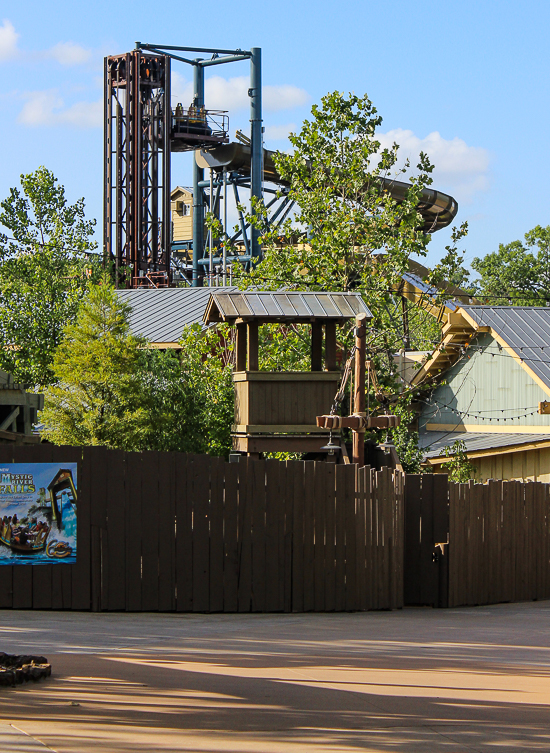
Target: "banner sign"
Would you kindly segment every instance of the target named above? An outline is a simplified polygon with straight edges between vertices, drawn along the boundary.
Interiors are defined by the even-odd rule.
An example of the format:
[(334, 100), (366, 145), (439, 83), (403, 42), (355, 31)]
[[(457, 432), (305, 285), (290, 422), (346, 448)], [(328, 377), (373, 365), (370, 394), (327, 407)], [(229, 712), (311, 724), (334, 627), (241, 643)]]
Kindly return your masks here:
[(63, 463), (24, 463), (4, 464), (0, 465), (0, 565), (35, 564), (75, 564), (77, 551), (77, 462)]

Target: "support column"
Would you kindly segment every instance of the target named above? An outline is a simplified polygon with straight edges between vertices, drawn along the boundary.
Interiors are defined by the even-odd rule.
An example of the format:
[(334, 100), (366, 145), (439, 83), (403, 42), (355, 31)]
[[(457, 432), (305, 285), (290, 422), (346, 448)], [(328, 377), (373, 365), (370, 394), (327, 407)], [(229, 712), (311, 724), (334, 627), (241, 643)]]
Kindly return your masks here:
[(254, 321), (247, 324), (248, 336), (248, 371), (258, 371), (259, 367), (259, 323)]
[[(249, 91), (251, 108), (250, 112), (251, 132), (251, 198), (262, 199), (262, 160), (263, 156), (262, 141), (262, 92), (261, 59), (261, 48), (251, 48), (251, 83)], [(259, 241), (260, 231), (252, 225), (251, 230), (251, 256), (257, 260), (261, 258), (261, 250)]]
[(322, 352), (323, 330), (323, 325), (318, 322), (312, 323), (311, 352), (311, 371), (322, 371)]
[[(355, 356), (354, 395), (354, 415), (365, 416), (365, 368), (366, 346), (366, 315), (363, 313), (356, 315), (355, 342), (356, 347)], [(353, 463), (357, 463), (360, 467), (364, 465), (364, 429), (360, 429), (352, 431), (353, 441)]]
[[(193, 161), (193, 259), (192, 282), (192, 287), (198, 287), (202, 286), (202, 275), (199, 275), (199, 259), (203, 256), (204, 244), (204, 213), (203, 190), (200, 184), (204, 178), (204, 170), (197, 165), (196, 158)], [(204, 69), (200, 64), (200, 60), (197, 60), (193, 66), (194, 74), (194, 104), (198, 107), (204, 106)]]
[(328, 371), (336, 371), (336, 322), (327, 322), (325, 325), (325, 369)]
[(247, 361), (247, 326), (244, 322), (236, 325), (236, 365), (235, 369), (237, 372), (246, 371)]

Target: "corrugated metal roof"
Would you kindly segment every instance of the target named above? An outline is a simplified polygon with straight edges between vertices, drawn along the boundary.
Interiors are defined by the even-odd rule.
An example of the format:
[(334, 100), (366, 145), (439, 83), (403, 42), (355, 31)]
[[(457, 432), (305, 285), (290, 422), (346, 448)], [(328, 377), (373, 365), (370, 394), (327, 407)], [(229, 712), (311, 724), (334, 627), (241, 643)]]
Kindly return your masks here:
[(518, 433), (492, 433), (458, 432), (428, 431), (420, 434), (418, 444), (420, 448), (425, 450), (424, 459), (438, 457), (445, 446), (452, 446), (456, 440), (464, 442), (467, 452), (473, 452), (515, 446), (535, 442), (550, 441), (550, 434)]
[(304, 292), (291, 291), (267, 292), (245, 291), (231, 293), (218, 291), (220, 289), (210, 289), (212, 297), (205, 314), (205, 322), (230, 321), (239, 318), (255, 318), (264, 321), (309, 321), (313, 318), (319, 319), (348, 320), (363, 312), (369, 318), (373, 318), (360, 293)]
[[(163, 288), (165, 289), (121, 290), (116, 291), (120, 298), (128, 303), (132, 308), (130, 319), (131, 330), (134, 335), (144, 337), (154, 343), (177, 343), (181, 338), (185, 326), (197, 323), (202, 325), (204, 313), (213, 288)], [(238, 291), (236, 286), (215, 289), (219, 291), (230, 292)]]
[(474, 306), (464, 305), (460, 307), (480, 326), (487, 326), (494, 330), (514, 351), (524, 362), (546, 385), (550, 388), (550, 308), (546, 307), (483, 306), (479, 305)]

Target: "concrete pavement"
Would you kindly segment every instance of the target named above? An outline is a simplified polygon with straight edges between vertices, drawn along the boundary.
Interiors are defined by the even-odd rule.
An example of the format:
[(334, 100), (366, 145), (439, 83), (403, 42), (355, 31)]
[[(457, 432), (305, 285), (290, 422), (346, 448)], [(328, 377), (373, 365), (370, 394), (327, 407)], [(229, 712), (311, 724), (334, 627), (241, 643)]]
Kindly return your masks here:
[(352, 614), (253, 615), (102, 614), (0, 611), (0, 651), (42, 653), (52, 662), (53, 678), (37, 684), (0, 689), (0, 752), (53, 750), (62, 753), (201, 751), (205, 753), (297, 753), (366, 751), (416, 753), (550, 751), (550, 602), (445, 610), (420, 609)]

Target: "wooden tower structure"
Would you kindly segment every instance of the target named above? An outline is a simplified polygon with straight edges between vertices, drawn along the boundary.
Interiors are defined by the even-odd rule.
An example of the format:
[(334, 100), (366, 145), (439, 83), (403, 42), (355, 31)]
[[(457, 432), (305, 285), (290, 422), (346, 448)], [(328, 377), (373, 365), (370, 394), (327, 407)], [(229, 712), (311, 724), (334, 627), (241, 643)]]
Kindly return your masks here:
[[(233, 377), (235, 389), (235, 424), (233, 428), (233, 451), (255, 456), (263, 452), (322, 452), (330, 434), (327, 428), (317, 426), (317, 417), (331, 409), (341, 378), (336, 359), (336, 327), (362, 314), (370, 320), (371, 314), (359, 293), (296, 292), (242, 292), (212, 293), (204, 317), (205, 323), (227, 322), (236, 328), (236, 364)], [(268, 323), (292, 324), (306, 323), (311, 325), (311, 372), (259, 371), (258, 337), (260, 325)]]

